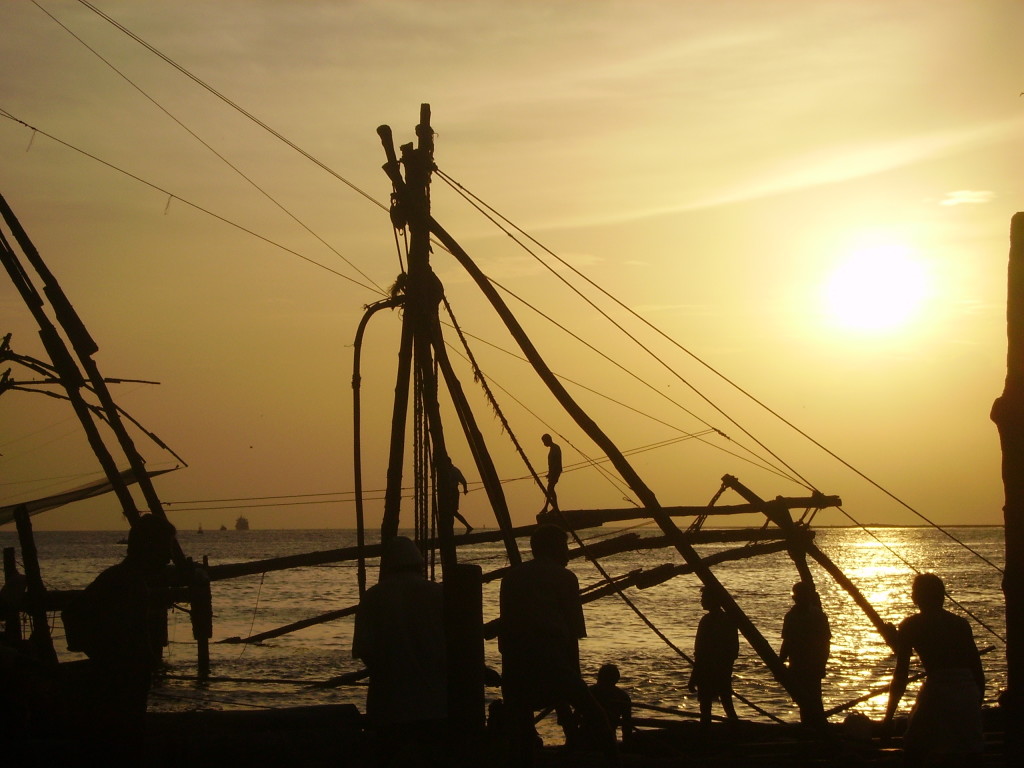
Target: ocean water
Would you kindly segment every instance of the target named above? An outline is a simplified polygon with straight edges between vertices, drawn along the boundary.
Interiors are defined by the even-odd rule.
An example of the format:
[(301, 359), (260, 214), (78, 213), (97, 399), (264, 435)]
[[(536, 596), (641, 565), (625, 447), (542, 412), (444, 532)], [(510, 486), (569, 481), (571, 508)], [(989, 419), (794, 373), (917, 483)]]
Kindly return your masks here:
[[(319, 689), (311, 684), (362, 667), (349, 653), (354, 620), (350, 617), (308, 628), (256, 645), (222, 644), (218, 639), (243, 637), (357, 603), (355, 563), (338, 563), (224, 580), (213, 583), (214, 635), (211, 651), (213, 682), (196, 683), (196, 646), (187, 614), (176, 609), (169, 617), (169, 643), (165, 656), (170, 676), (152, 691), (150, 707), (155, 710), (256, 708), (351, 702), (363, 709), (365, 686)], [(817, 531), (817, 543), (863, 593), (884, 619), (896, 622), (913, 611), (909, 586), (915, 571), (932, 571), (943, 577), (952, 598), (978, 619), (973, 628), (979, 647), (994, 649), (982, 656), (987, 678), (986, 701), (993, 701), (1005, 685), (1004, 610), (998, 569), (1004, 558), (1001, 527), (955, 527), (945, 532), (924, 528), (825, 529)], [(618, 597), (610, 596), (585, 605), (589, 637), (580, 643), (584, 674), (591, 678), (603, 663), (616, 662), (634, 702), (696, 711), (696, 700), (686, 689), (690, 667)], [(814, 563), (812, 568), (833, 632), (831, 657), (823, 687), (826, 708), (850, 702), (888, 684), (893, 658), (869, 621), (840, 585)], [(236, 531), (179, 532), (185, 555), (217, 565), (351, 546), (356, 542), (353, 530)], [(780, 553), (717, 565), (714, 572), (776, 650), (796, 571), (786, 554)], [(51, 589), (83, 588), (99, 571), (123, 557), (120, 533), (108, 532), (39, 532), (36, 536), (43, 579)], [(680, 576), (654, 588), (627, 590), (634, 604), (678, 649), (691, 656), (695, 629), (700, 617), (699, 582), (695, 576)], [(798, 721), (797, 710), (743, 639), (735, 670), (734, 691), (785, 720)], [(602, 564), (611, 576), (680, 560), (673, 549), (655, 549), (602, 559)], [(478, 563), (485, 572), (508, 564), (501, 543), (460, 547), (460, 561)], [(584, 588), (602, 579), (592, 563), (576, 559), (571, 565)], [(885, 709), (885, 695), (878, 695), (850, 709), (878, 719)], [(497, 580), (484, 587), (484, 620), (497, 618)], [(50, 624), (62, 659), (80, 658), (66, 649), (58, 616)], [(621, 533), (624, 529), (598, 528), (582, 532), (583, 541), (595, 542)], [(487, 641), (487, 664), (501, 670), (496, 641)], [(0, 545), (18, 547), (15, 532), (0, 530)], [(764, 718), (737, 701), (740, 717)], [(705, 555), (734, 545), (700, 546)], [(909, 707), (916, 689), (913, 683), (902, 707)], [(657, 535), (654, 529), (631, 529), (642, 535)], [(376, 579), (376, 561), (371, 561), (370, 584)], [(965, 615), (959, 605), (948, 603), (949, 609)], [(497, 689), (488, 689), (488, 699), (499, 696)]]

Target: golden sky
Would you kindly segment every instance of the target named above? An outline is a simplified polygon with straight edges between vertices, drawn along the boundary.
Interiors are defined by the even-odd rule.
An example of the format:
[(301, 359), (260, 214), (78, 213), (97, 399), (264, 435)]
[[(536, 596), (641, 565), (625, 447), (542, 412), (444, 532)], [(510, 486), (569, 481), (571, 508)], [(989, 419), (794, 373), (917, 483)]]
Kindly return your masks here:
[[(190, 463), (156, 482), (172, 519), (183, 530), (229, 524), (243, 511), (257, 528), (352, 526), (351, 342), (362, 310), (401, 270), (387, 214), (336, 176), (385, 205), (390, 192), (375, 127), (391, 124), (398, 144), (412, 141), (421, 101), (432, 104), (437, 166), (676, 343), (657, 334), (534, 245), (550, 269), (494, 228), (439, 178), (433, 185), (434, 214), (492, 278), (517, 297), (507, 299), (571, 391), (625, 451), (673, 441), (631, 459), (663, 504), (704, 504), (725, 473), (734, 474), (762, 496), (802, 495), (801, 483), (844, 498), (847, 514), (822, 512), (818, 523), (997, 523), (1002, 505), (997, 434), (987, 415), (1005, 371), (1005, 273), (1010, 216), (1024, 205), (1024, 51), (1019, 44), (1024, 8), (1019, 2), (757, 1), (424, 2), (95, 1), (98, 9), (332, 170), (328, 173), (141, 45), (83, 2), (41, 0), (0, 5), (0, 188), (99, 343), (98, 366), (108, 376), (159, 381), (115, 387), (117, 402)], [(598, 457), (597, 451), (545, 393), (469, 280), (451, 257), (436, 248), (432, 264), (516, 435), (539, 468), (544, 464), (543, 431), (555, 435), (572, 467)], [(69, 407), (42, 395), (9, 390), (0, 397), (0, 505), (58, 491), (99, 474)], [(382, 489), (400, 318), (389, 311), (372, 321), (363, 357), (365, 488)], [(633, 495), (590, 466), (567, 472), (559, 487), (563, 508), (626, 506)], [(527, 475), (457, 351), (452, 351), (504, 479)], [(37, 529), (124, 527), (110, 497), (36, 516)], [(43, 356), (29, 314), (7, 279), (0, 284), (0, 328), (20, 354)], [(449, 450), (472, 484), (462, 510), (474, 525), (494, 525), (467, 448), (451, 421)], [(544, 500), (529, 481), (505, 484), (516, 523), (529, 522)], [(174, 466), (173, 458), (140, 436), (137, 443), (152, 467)], [(647, 348), (635, 345), (562, 281), (592, 299)], [(795, 432), (742, 394), (747, 392), (814, 440)]]

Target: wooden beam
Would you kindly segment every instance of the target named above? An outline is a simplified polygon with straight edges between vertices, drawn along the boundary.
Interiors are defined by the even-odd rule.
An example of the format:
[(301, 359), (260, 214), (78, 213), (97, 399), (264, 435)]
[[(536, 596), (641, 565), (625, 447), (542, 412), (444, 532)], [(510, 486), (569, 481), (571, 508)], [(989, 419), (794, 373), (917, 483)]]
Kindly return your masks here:
[[(548, 522), (558, 525), (564, 525), (563, 519), (575, 529), (600, 526), (606, 523), (643, 520), (651, 518), (650, 512), (642, 508), (631, 507), (616, 509), (590, 509), (562, 510), (560, 514), (549, 512), (537, 517), (540, 522)], [(763, 514), (763, 503), (744, 503), (742, 504), (714, 506), (666, 506), (661, 509), (670, 517), (723, 516), (745, 514)], [(842, 502), (840, 496), (816, 494), (808, 497), (779, 497), (772, 502), (785, 509), (817, 509), (840, 506)]]
[[(355, 546), (274, 558), (229, 564), (211, 565), (209, 571), (211, 581), (215, 581), (305, 566), (314, 566), (359, 559), (360, 548)], [(724, 543), (739, 541), (762, 541), (779, 539), (781, 534), (770, 530), (754, 529), (719, 529), (680, 534), (688, 544)], [(637, 534), (623, 534), (630, 539), (620, 537), (587, 544), (587, 550), (599, 557), (633, 549), (654, 549), (674, 546), (673, 541), (665, 536), (641, 537)], [(505, 533), (500, 530), (479, 531), (459, 536), (458, 541), (460, 546), (482, 543), (504, 541)], [(511, 532), (515, 538), (530, 537), (537, 525), (514, 527)], [(373, 544), (363, 547), (365, 557), (370, 558), (380, 557), (381, 544)], [(569, 557), (576, 558), (585, 556), (585, 552), (575, 547)], [(427, 542), (428, 547), (436, 546), (436, 538)]]
[[(679, 575), (694, 573), (693, 567), (687, 564), (667, 563), (653, 568), (639, 569), (616, 579), (611, 583), (602, 581), (582, 590), (582, 600), (586, 603), (614, 593), (623, 588), (634, 586), (639, 589), (647, 589), (665, 582)], [(780, 552), (787, 548), (787, 543), (783, 540), (764, 544), (750, 545), (723, 551), (703, 558), (704, 564), (708, 566)]]

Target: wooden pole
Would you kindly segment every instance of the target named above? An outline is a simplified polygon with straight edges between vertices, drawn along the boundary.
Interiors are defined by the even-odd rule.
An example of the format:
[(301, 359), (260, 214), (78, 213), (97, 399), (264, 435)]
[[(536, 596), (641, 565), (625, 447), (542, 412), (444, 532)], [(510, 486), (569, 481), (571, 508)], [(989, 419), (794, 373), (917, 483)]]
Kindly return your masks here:
[(718, 596), (725, 610), (748, 642), (761, 657), (779, 683), (795, 698), (787, 670), (780, 661), (778, 655), (695, 551), (684, 539), (681, 531), (664, 511), (652, 490), (642, 480), (619, 449), (575, 401), (547, 365), (513, 314), (490, 281), (460, 245), (435, 220), (431, 219), (431, 231), (464, 267), (487, 298), (541, 379), (558, 402), (574, 421), (607, 456), (620, 475), (638, 497), (650, 516), (673, 543), (676, 549), (702, 582)]
[(361, 413), (361, 352), (364, 333), (370, 318), (378, 311), (386, 307), (393, 308), (400, 305), (402, 299), (395, 297), (374, 303), (368, 306), (358, 326), (354, 341), (352, 385), (353, 394), (353, 464), (357, 533), (357, 545), (360, 550), (357, 569), (357, 581), (360, 598), (364, 593), (366, 588), (366, 559), (362, 551), (365, 544), (365, 524), (362, 491)]
[(17, 569), (14, 547), (4, 547), (3, 552), (3, 562), (5, 581), (5, 587), (8, 588), (10, 603), (4, 607), (4, 636), (14, 644), (22, 639), (20, 615), (20, 604), (22, 596), (23, 578)]
[(399, 527), (405, 448), (406, 428), (410, 387), (413, 340), (412, 323), (411, 318), (403, 317), (402, 333), (398, 356), (398, 367), (392, 416), (389, 458), (385, 496), (385, 503), (381, 529), (381, 542), (387, 542), (397, 534)]
[(499, 476), (461, 385), (453, 370), (440, 334), (440, 323), (435, 325), (433, 345), (436, 360), (441, 371), (461, 422), (477, 468), (499, 527), (510, 563), (514, 565), (521, 563), (522, 559), (514, 536), (511, 517), (504, 494)]
[[(82, 426), (88, 441), (121, 504), (123, 513), (131, 524), (138, 518), (139, 512), (126, 482), (122, 479), (112, 455), (104, 443), (81, 392), (84, 382), (82, 375), (52, 322), (43, 309), (43, 300), (6, 239), (0, 231), (0, 258), (39, 327), (40, 337), (63, 387)], [(13, 214), (0, 195), (0, 210), (13, 218)]]
[[(409, 232), (408, 271), (405, 288), (403, 326), (392, 428), (385, 510), (380, 539), (385, 542), (398, 531), (401, 482), (401, 464), (404, 459), (409, 373), (415, 367), (419, 398), (424, 410), (434, 465), (449, 460), (438, 398), (438, 376), (435, 368), (434, 341), (440, 338), (438, 310), (444, 288), (430, 266), (430, 181), (434, 166), (430, 104), (421, 104), (416, 146), (405, 144), (401, 148), (404, 179), (401, 174), (390, 129), (383, 125), (377, 129), (388, 160), (383, 167), (393, 184), (396, 203), (393, 219), (406, 221)], [(438, 541), (444, 575), (446, 640), (448, 647), (450, 720), (456, 733), (468, 736), (481, 733), (483, 725), (483, 678), (482, 597), (478, 569), (459, 567), (453, 528), (454, 514), (448, 494), (439, 494)], [(463, 408), (459, 418), (467, 416)]]
[[(647, 513), (642, 509), (630, 507), (619, 509), (594, 509), (560, 510), (559, 516), (549, 512), (538, 516), (538, 522), (551, 522), (557, 524), (563, 519), (575, 529), (600, 526), (606, 523), (630, 521), (648, 518)], [(711, 517), (746, 514), (763, 514), (763, 505), (746, 502), (742, 504), (709, 506), (705, 505), (693, 506), (664, 506), (662, 511), (672, 517)], [(841, 499), (837, 496), (827, 496), (816, 493), (806, 497), (777, 497), (772, 503), (786, 509), (822, 509), (841, 505)]]
[[(109, 389), (92, 356), (99, 348), (88, 333), (81, 319), (16, 217), (1, 195), (0, 211), (33, 268), (42, 280), (44, 293), (49, 300), (58, 321), (65, 332), (87, 376), (104, 412), (106, 421), (118, 442), (134, 474), (139, 487), (152, 513), (165, 520), (166, 516), (145, 465), (121, 419), (121, 415), (110, 394)], [(44, 344), (56, 351), (59, 358), (67, 354), (67, 359), (62, 361), (63, 368), (61, 380), (73, 364), (64, 344), (54, 337), (48, 341), (44, 335)], [(176, 539), (172, 551), (176, 563), (184, 563), (184, 557)], [(133, 501), (125, 510), (129, 520), (133, 525), (138, 514)], [(82, 383), (78, 368), (74, 366), (74, 380), (76, 390)], [(107, 474), (113, 484), (117, 482), (108, 469)], [(56, 367), (59, 361), (51, 357)], [(126, 486), (123, 492), (130, 498)], [(46, 330), (46, 336), (50, 336), (52, 331)], [(111, 459), (111, 466), (116, 469)]]
[(1024, 212), (1018, 212), (1011, 219), (1007, 301), (1007, 370), (1003, 392), (993, 405), (990, 416), (997, 426), (1002, 452), (1001, 470), (1004, 489), (1005, 569), (1002, 585), (1006, 609), (1006, 632), (1007, 688), (1002, 698), (1005, 709), (1007, 765), (1019, 765), (1024, 757), (1024, 631)]
[(204, 555), (202, 567), (197, 567), (190, 559), (191, 571), (189, 578), (192, 634), (197, 643), (197, 674), (200, 680), (205, 680), (210, 676), (210, 665), (209, 642), (213, 632), (213, 617), (211, 583), (208, 573), (208, 557)]
[(732, 475), (725, 475), (722, 479), (723, 487), (732, 489), (751, 504), (758, 506), (765, 516), (783, 531), (789, 542), (788, 552), (800, 576), (800, 580), (812, 585), (814, 581), (806, 560), (807, 551), (806, 546), (806, 529), (799, 529), (794, 522), (787, 505), (775, 502), (768, 502), (762, 499)]
[(732, 476), (726, 475), (723, 479), (723, 483), (734, 489), (749, 502), (760, 506), (767, 517), (780, 527), (791, 542), (790, 554), (792, 558), (794, 550), (798, 550), (801, 556), (799, 565), (807, 570), (806, 555), (810, 555), (851, 597), (865, 614), (887, 644), (892, 645), (894, 638), (892, 631), (892, 625), (883, 619), (855, 585), (829, 557), (816, 546), (810, 535), (810, 531), (795, 524), (786, 510), (784, 514), (778, 500), (771, 502), (763, 501), (753, 492)]
[(42, 580), (36, 547), (29, 514), (23, 506), (15, 510), (15, 520), (21, 548), (27, 586), (28, 612), (32, 620), (32, 631), (29, 639), (39, 659), (45, 663), (56, 665), (58, 660), (53, 644), (45, 608), (45, 587)]

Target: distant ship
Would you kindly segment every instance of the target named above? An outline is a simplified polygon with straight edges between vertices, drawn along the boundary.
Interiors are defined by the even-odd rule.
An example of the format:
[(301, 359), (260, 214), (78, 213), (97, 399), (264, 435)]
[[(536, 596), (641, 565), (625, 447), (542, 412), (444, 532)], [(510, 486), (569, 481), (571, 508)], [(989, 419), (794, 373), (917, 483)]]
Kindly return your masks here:
[(250, 530), (249, 522), (247, 518), (243, 516), (239, 516), (235, 523), (235, 530)]

